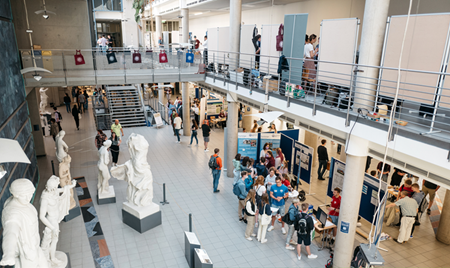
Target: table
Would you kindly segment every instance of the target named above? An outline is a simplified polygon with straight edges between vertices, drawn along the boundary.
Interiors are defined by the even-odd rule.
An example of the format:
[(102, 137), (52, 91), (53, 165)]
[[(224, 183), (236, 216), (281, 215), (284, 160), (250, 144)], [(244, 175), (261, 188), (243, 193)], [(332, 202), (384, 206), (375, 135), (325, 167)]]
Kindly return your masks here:
[(398, 197), (399, 191), (398, 190), (394, 190), (393, 188), (389, 189), (388, 188), (388, 193), (395, 196), (396, 197)]
[(216, 124), (218, 124), (220, 122), (224, 122), (226, 121), (226, 117), (222, 117), (224, 118), (217, 118), (211, 119), (211, 121), (215, 129)]
[[(318, 250), (320, 251), (322, 250), (326, 247), (327, 248), (331, 248), (327, 239), (324, 240), (323, 238), (326, 238), (332, 229), (336, 227), (337, 226), (333, 223), (328, 219), (327, 218), (327, 223), (325, 227), (320, 227), (321, 223), (313, 216), (314, 225), (316, 230), (317, 231), (322, 232), (322, 243)], [(328, 244), (328, 246), (325, 245)]]

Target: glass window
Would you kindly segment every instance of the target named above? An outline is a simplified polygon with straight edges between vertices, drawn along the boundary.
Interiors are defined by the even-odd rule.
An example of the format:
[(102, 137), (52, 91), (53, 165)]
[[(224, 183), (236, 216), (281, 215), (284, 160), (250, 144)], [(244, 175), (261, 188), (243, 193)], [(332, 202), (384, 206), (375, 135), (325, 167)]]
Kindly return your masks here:
[(94, 9), (95, 10), (101, 10), (103, 9), (103, 5), (102, 0), (95, 0), (93, 1)]
[(122, 11), (122, 0), (93, 0), (94, 10), (95, 11)]

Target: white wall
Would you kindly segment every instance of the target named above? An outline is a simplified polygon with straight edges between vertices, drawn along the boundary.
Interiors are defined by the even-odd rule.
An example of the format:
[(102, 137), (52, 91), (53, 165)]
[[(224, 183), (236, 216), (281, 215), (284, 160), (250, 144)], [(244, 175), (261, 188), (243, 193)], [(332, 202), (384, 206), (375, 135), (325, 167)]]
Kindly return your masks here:
[(139, 47), (139, 32), (138, 25), (136, 22), (134, 17), (135, 11), (132, 6), (133, 4), (133, 0), (122, 0), (123, 2), (123, 11), (122, 26), (123, 46), (126, 47), (132, 45), (135, 47)]
[[(245, 25), (250, 24), (256, 24), (260, 30), (262, 24), (277, 24), (284, 23), (284, 14), (303, 13), (309, 13), (307, 29), (307, 34), (314, 34), (319, 35), (320, 31), (320, 22), (324, 19), (344, 18), (355, 17), (362, 18), (364, 11), (364, 0), (317, 0), (313, 1), (306, 1), (285, 5), (280, 5), (264, 8), (242, 11), (242, 21)], [(190, 19), (190, 30), (195, 35), (200, 35), (204, 34), (207, 28), (229, 26), (229, 14), (219, 15), (194, 19)]]

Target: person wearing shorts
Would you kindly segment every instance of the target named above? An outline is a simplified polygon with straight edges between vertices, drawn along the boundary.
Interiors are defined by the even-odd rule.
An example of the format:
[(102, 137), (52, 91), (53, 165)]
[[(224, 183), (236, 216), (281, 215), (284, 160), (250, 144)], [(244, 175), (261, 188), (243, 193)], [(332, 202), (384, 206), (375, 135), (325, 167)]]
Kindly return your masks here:
[(301, 260), (301, 246), (303, 242), (304, 244), (308, 255), (308, 259), (314, 259), (318, 257), (317, 255), (311, 253), (310, 247), (311, 243), (311, 231), (315, 228), (314, 225), (312, 218), (307, 215), (309, 205), (308, 203), (304, 203), (302, 204), (301, 205), (301, 212), (299, 215), (299, 219), (305, 218), (306, 220), (306, 234), (301, 234), (300, 226), (299, 225), (298, 221), (294, 223), (294, 228), (298, 231), (297, 235), (298, 239), (297, 250), (297, 256), (298, 260)]
[(208, 120), (203, 120), (202, 128), (202, 132), (203, 136), (205, 149), (204, 152), (208, 152), (209, 151), (207, 147), (210, 140), (210, 134), (211, 130), (208, 123)]
[(423, 180), (422, 190), (425, 195), (424, 196), (425, 199), (428, 194), (429, 194), (429, 205), (427, 210), (427, 214), (430, 215), (431, 213), (431, 208), (433, 204), (436, 192), (436, 191), (441, 187), (433, 183)]
[[(276, 217), (276, 214), (280, 214), (282, 218), (285, 214), (285, 200), (288, 196), (288, 188), (284, 185), (283, 185), (280, 177), (276, 177), (276, 184), (271, 186), (270, 191), (270, 197), (272, 198), (271, 209), (273, 213), (271, 225), (267, 230), (269, 232), (273, 230)], [(281, 221), (282, 225), (281, 232), (282, 230), (282, 234), (286, 234), (286, 231), (284, 227), (285, 223)]]
[[(333, 195), (330, 208), (329, 206), (328, 208), (329, 212), (329, 215), (334, 225), (335, 224), (337, 226), (338, 224), (339, 215), (341, 200), (340, 192), (341, 192), (340, 188), (335, 188), (333, 191)], [(335, 238), (337, 231), (337, 227), (333, 227), (333, 237), (331, 243), (334, 243)]]

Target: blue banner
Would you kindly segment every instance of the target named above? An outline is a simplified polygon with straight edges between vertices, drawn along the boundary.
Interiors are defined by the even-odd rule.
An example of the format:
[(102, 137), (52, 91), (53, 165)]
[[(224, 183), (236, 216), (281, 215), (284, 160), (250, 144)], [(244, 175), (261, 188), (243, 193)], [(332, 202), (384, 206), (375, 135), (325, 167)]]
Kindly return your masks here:
[(248, 156), (249, 157), (254, 159), (255, 160), (255, 164), (258, 162), (256, 157), (257, 157), (257, 148), (258, 133), (244, 133), (240, 132), (242, 133), (238, 133), (238, 153), (240, 153), (242, 157)]

